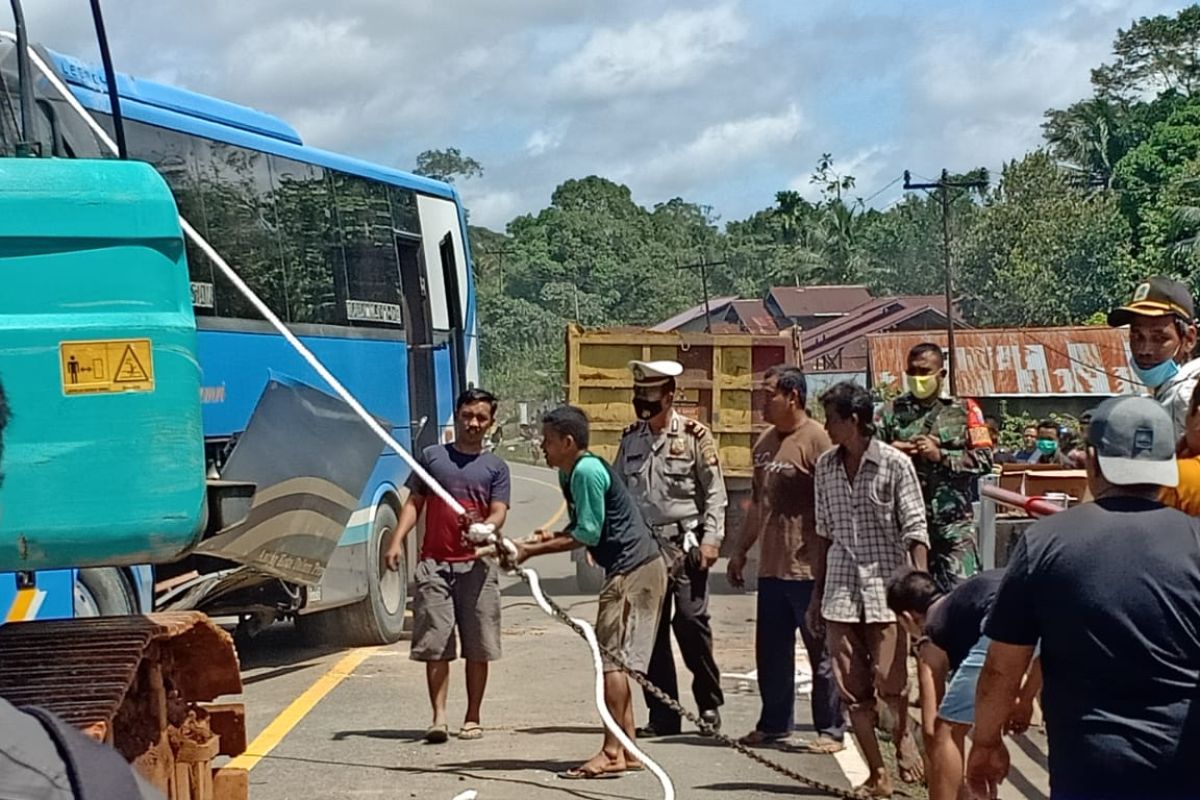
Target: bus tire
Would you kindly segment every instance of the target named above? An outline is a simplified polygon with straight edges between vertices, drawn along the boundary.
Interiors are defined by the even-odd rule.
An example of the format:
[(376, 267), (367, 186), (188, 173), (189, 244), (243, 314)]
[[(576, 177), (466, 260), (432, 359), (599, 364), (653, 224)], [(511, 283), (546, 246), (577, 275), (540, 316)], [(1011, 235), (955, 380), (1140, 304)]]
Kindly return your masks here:
[(408, 572), (407, 555), (403, 556), (399, 571), (393, 572), (387, 569), (384, 558), (390, 537), (397, 524), (396, 511), (386, 503), (378, 507), (367, 550), (368, 588), (367, 596), (352, 604), (310, 615), (300, 616), (299, 622), (305, 636), (314, 642), (343, 644), (350, 646), (366, 646), (391, 644), (400, 639), (403, 631), (408, 598)]
[(604, 585), (605, 579), (604, 569), (589, 562), (586, 556), (575, 560), (576, 580), (579, 591), (583, 594), (598, 594)]
[(104, 568), (87, 568), (77, 570), (74, 593), (74, 609), (76, 617), (117, 616), (132, 615), (138, 611), (132, 588), (119, 568), (106, 567)]

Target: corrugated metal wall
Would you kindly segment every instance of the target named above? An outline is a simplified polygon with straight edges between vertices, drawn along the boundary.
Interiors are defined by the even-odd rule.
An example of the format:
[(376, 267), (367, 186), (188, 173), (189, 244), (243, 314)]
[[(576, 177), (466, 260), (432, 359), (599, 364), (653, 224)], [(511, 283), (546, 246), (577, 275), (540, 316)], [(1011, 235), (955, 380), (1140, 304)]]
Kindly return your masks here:
[[(956, 331), (957, 394), (967, 397), (1100, 396), (1141, 393), (1145, 390), (1132, 374), (1126, 330), (1103, 327), (1059, 327), (1053, 328), (973, 329)], [(898, 383), (904, 373), (908, 351), (919, 342), (934, 342), (946, 348), (945, 332), (921, 331), (869, 335), (870, 375), (872, 385)]]

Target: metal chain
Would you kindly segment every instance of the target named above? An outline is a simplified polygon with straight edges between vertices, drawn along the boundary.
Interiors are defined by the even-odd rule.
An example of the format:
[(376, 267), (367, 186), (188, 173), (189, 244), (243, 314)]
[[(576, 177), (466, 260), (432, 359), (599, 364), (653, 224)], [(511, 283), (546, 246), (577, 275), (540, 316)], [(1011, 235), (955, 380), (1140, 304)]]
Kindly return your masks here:
[[(811, 778), (769, 759), (738, 741), (720, 732), (648, 680), (642, 673), (633, 669), (617, 654), (598, 642), (601, 652), (623, 672), (631, 677), (648, 692), (673, 711), (694, 724), (705, 734), (775, 772), (821, 793), (844, 800), (863, 800), (870, 795), (837, 787)], [(586, 640), (585, 632), (553, 598), (542, 595), (558, 619)], [(524, 570), (515, 570), (525, 583), (531, 583)], [(904, 795), (904, 791), (897, 791), (896, 794)]]

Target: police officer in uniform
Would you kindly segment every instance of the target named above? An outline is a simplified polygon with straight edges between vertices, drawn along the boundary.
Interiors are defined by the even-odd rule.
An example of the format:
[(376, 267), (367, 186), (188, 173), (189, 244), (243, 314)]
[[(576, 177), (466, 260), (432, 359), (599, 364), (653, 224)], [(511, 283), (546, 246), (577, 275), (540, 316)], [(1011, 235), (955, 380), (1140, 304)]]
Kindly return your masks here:
[[(614, 464), (616, 473), (624, 478), (632, 497), (662, 543), (672, 569), (647, 678), (677, 700), (679, 694), (669, 632), (673, 629), (685, 663), (693, 676), (692, 689), (701, 718), (718, 730), (721, 723), (719, 708), (723, 703), (719, 671), (714, 659), (708, 603), (708, 569), (716, 562), (724, 531), (724, 512), (728, 500), (712, 432), (705, 426), (674, 411), (675, 378), (683, 372), (683, 366), (675, 361), (629, 362), (634, 378), (633, 404), (639, 421), (625, 430)], [(680, 733), (681, 718), (648, 693), (645, 697), (650, 717), (648, 725), (637, 730), (639, 738)]]
[(921, 486), (926, 509), (930, 542), (929, 570), (941, 592), (948, 593), (960, 582), (980, 570), (973, 514), (972, 499), (979, 476), (990, 473), (992, 467), (990, 434), (980, 409), (973, 401), (940, 397), (946, 373), (942, 351), (937, 344), (923, 343), (913, 347), (908, 354), (905, 393), (883, 405), (875, 421), (879, 437), (912, 457)]

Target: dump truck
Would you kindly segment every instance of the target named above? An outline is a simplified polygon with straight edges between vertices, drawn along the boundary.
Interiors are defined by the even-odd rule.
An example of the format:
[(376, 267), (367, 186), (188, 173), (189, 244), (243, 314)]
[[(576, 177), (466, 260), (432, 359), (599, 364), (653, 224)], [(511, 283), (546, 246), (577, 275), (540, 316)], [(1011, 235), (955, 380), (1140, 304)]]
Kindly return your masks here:
[[(800, 366), (799, 328), (772, 335), (648, 331), (634, 328), (585, 329), (575, 324), (566, 329), (566, 396), (569, 403), (583, 409), (591, 422), (591, 450), (610, 461), (615, 457), (623, 431), (636, 420), (632, 405), (633, 377), (627, 363), (632, 360), (676, 360), (685, 368), (677, 383), (675, 407), (682, 414), (709, 427), (715, 437), (729, 497), (726, 513), (726, 551), (736, 539), (749, 501), (753, 465), (751, 452), (759, 435), (768, 427), (762, 416), (763, 396), (760, 388), (767, 368), (781, 364)], [(575, 550), (576, 575), (582, 590), (598, 589), (599, 572), (587, 562), (584, 550)]]

